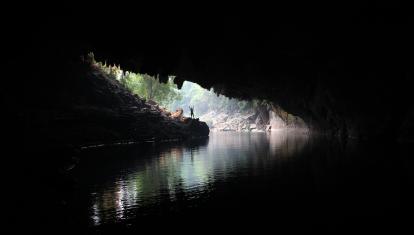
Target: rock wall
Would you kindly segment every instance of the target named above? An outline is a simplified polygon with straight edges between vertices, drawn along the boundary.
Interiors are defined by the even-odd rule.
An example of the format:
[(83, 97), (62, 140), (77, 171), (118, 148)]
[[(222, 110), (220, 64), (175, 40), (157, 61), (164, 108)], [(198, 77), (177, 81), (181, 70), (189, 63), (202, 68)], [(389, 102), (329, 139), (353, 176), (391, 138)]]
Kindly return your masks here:
[(201, 116), (200, 119), (206, 121), (212, 131), (228, 131), (251, 132), (260, 132), (291, 128), (307, 130), (308, 128), (304, 121), (301, 118), (288, 113), (280, 108), (272, 104), (266, 104), (244, 112), (235, 112), (231, 113), (216, 111), (211, 111), (206, 114)]
[(275, 112), (271, 111), (269, 113), (270, 121), (269, 119), (269, 124), (271, 127), (271, 129), (278, 129), (285, 128), (287, 125)]
[(115, 79), (92, 65), (79, 62), (71, 65), (71, 71), (67, 71), (67, 76), (74, 76), (73, 83), (68, 87), (64, 87), (64, 93), (60, 93), (57, 99), (53, 100), (53, 106), (42, 107), (43, 103), (38, 103), (29, 108), (17, 110), (20, 122), (23, 126), (23, 142), (34, 146), (38, 145), (65, 146), (83, 146), (101, 144), (108, 144), (120, 142), (131, 142), (184, 139), (194, 137), (209, 136), (209, 130), (206, 124), (196, 119), (186, 118), (181, 115), (175, 116), (152, 101), (146, 101), (133, 94)]

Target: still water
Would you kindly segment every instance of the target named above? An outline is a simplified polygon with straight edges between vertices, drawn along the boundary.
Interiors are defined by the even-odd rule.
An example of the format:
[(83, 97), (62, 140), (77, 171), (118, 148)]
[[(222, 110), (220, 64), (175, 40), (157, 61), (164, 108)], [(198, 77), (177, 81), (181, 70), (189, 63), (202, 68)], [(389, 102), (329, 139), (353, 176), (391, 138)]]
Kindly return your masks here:
[(77, 182), (76, 201), (78, 217), (92, 230), (122, 231), (118, 229), (140, 230), (155, 218), (160, 224), (179, 218), (194, 222), (198, 219), (210, 221), (216, 219), (216, 223), (223, 223), (230, 218), (237, 218), (241, 224), (260, 220), (260, 227), (277, 226), (288, 231), (298, 229), (305, 230), (316, 225), (325, 227), (338, 224), (357, 223), (371, 224), (379, 222), (381, 218), (400, 209), (404, 191), (402, 186), (406, 173), (400, 162), (401, 158), (388, 159), (383, 149), (374, 152), (371, 147), (361, 148), (351, 141), (347, 143), (321, 138), (315, 138), (303, 133), (290, 131), (280, 131), (269, 133), (233, 133), (227, 132), (211, 133), (210, 138), (194, 140), (178, 144), (148, 144), (136, 146), (89, 150), (82, 153), (82, 160), (73, 173)]

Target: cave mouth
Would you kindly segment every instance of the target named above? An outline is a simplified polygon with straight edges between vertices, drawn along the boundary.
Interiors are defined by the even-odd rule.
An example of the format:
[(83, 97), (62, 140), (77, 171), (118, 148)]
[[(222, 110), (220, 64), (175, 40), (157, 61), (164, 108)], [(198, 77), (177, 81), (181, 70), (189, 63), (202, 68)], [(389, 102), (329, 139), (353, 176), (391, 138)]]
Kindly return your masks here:
[(175, 76), (168, 76), (167, 82), (160, 81), (159, 75), (153, 76), (146, 74), (137, 73), (123, 70), (120, 65), (107, 65), (106, 62), (98, 62), (93, 59), (93, 64), (95, 68), (105, 73), (112, 79), (116, 80), (137, 97), (141, 98), (147, 103), (155, 107), (167, 116), (184, 121), (189, 117), (198, 119), (206, 123), (212, 132), (230, 131), (235, 132), (268, 132), (282, 130), (293, 130), (307, 133), (309, 130), (308, 126), (301, 117), (289, 113), (278, 105), (268, 100), (256, 99), (245, 100), (225, 96), (216, 91), (214, 87), (207, 89), (192, 81), (184, 81), (180, 89), (174, 81)]
[[(268, 101), (259, 99), (245, 100), (228, 97), (218, 93), (212, 88), (209, 90), (202, 87), (196, 83), (189, 81), (184, 81), (182, 88), (178, 90), (181, 94), (181, 99), (173, 102), (167, 107), (171, 110), (177, 110), (184, 107), (193, 107), (195, 116), (202, 121), (206, 122), (212, 132), (226, 131), (243, 132), (259, 132), (283, 130), (283, 129), (308, 131), (306, 123), (302, 119), (287, 112), (281, 108)], [(183, 115), (191, 116), (190, 109), (188, 108)]]

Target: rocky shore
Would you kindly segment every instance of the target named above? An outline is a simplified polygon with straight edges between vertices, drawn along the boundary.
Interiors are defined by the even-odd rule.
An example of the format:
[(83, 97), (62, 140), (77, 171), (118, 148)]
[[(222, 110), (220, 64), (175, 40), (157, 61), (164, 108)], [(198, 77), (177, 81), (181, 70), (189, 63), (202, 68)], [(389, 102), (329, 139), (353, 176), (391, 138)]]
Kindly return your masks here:
[(178, 140), (197, 137), (209, 136), (209, 129), (205, 122), (185, 117), (176, 113), (167, 111), (152, 101), (146, 101), (133, 94), (117, 81), (98, 69), (88, 64), (81, 63), (75, 65), (70, 74), (74, 77), (66, 93), (60, 93), (56, 98), (55, 107), (44, 107), (40, 105), (34, 109), (25, 109), (20, 111), (21, 124), (23, 123), (24, 142), (30, 145), (67, 146), (84, 146), (132, 142)]

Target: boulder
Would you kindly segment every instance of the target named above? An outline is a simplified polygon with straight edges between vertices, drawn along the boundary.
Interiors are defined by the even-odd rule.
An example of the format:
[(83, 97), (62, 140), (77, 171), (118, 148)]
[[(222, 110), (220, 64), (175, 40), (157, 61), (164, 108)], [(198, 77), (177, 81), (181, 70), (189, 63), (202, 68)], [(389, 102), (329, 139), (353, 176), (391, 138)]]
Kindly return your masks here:
[(147, 103), (149, 105), (155, 106), (159, 104), (158, 103), (152, 100), (147, 100), (146, 104)]
[(184, 109), (180, 108), (178, 109), (174, 112), (171, 114), (171, 117), (175, 119), (181, 119), (181, 118), (183, 115), (183, 110)]

